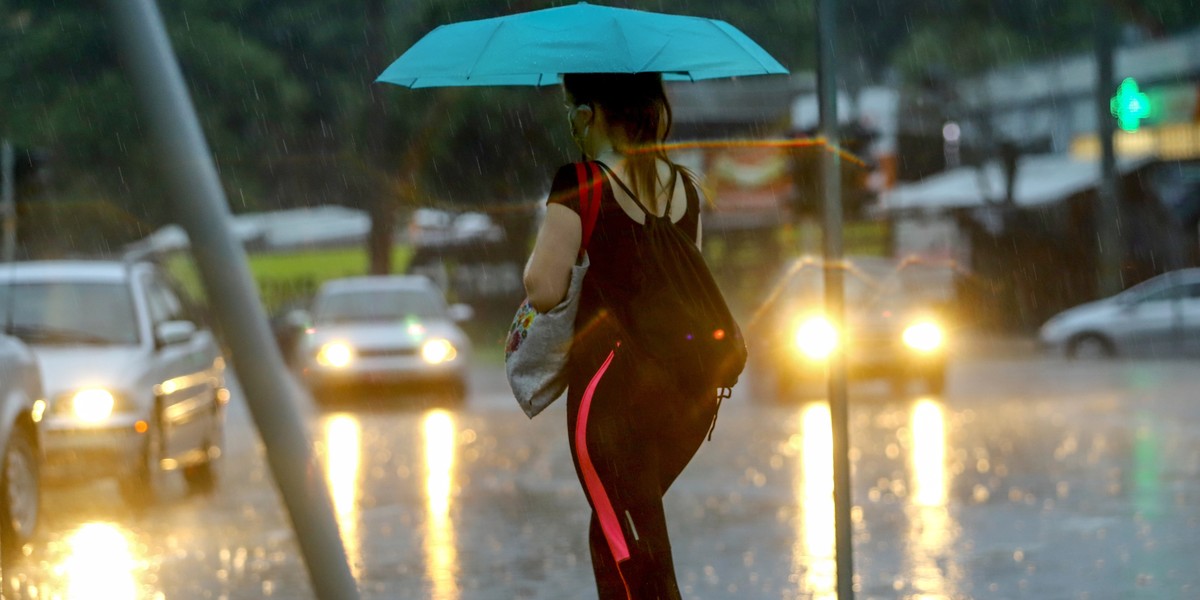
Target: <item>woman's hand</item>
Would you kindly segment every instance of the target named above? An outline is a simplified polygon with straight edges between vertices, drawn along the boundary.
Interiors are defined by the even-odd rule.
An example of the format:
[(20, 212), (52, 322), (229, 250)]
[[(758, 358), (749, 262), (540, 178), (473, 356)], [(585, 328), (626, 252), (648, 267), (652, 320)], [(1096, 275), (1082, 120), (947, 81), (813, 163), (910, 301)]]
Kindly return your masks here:
[(534, 308), (540, 312), (547, 312), (562, 301), (565, 297), (569, 286), (571, 270), (581, 245), (582, 227), (579, 215), (570, 209), (558, 204), (550, 204), (538, 234), (533, 251), (525, 268), (524, 283), (527, 296)]

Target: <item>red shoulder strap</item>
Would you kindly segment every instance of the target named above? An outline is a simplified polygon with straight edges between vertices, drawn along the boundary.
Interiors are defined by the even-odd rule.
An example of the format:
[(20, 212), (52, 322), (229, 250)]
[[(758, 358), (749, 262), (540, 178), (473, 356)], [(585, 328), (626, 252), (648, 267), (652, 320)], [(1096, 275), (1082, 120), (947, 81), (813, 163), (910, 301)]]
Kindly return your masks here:
[(580, 253), (586, 251), (597, 219), (602, 198), (603, 189), (599, 175), (599, 169), (594, 162), (576, 163), (579, 193), (582, 234)]

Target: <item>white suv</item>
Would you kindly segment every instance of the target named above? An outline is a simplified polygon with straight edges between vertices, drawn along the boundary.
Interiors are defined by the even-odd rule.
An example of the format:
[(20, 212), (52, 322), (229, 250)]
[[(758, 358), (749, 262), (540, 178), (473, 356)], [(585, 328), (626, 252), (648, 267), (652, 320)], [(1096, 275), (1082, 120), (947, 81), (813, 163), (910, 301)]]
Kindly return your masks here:
[(45, 461), (43, 475), (50, 479), (74, 481), (116, 476), (125, 499), (134, 505), (152, 501), (166, 472), (180, 471), (193, 490), (210, 490), (214, 484), (214, 462), (219, 458), (223, 441), (224, 407), (230, 397), (224, 383), (225, 363), (216, 341), (182, 295), (156, 265), (146, 262), (90, 261), (34, 261), (0, 265), (0, 314), (7, 332), (24, 340), (38, 357), (48, 404), (43, 423)]
[(465, 398), (472, 346), (467, 335), (457, 324), (472, 317), (471, 307), (461, 304), (448, 306), (440, 289), (425, 276), (393, 275), (352, 277), (327, 281), (320, 287), (313, 301), (312, 312), (292, 317), (295, 322), (307, 322), (296, 348), (296, 361), (302, 380), (318, 400), (335, 399), (339, 389), (359, 385), (394, 385), (431, 384), (448, 392), (452, 402), (461, 402)]

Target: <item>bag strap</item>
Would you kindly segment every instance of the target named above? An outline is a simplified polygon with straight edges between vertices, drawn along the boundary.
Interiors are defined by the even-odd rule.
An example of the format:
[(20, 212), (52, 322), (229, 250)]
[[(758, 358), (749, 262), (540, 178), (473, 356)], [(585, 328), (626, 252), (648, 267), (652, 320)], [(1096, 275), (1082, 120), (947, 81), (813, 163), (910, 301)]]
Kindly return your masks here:
[(580, 251), (581, 256), (586, 251), (597, 220), (603, 192), (602, 188), (599, 184), (599, 170), (595, 163), (581, 163), (576, 163), (582, 232)]
[[(689, 211), (694, 210), (699, 211), (700, 205), (699, 195), (695, 182), (689, 172), (683, 171), (682, 176), (688, 209)], [(682, 171), (682, 167), (675, 166), (676, 171)]]
[[(599, 161), (595, 161), (618, 185), (626, 194), (630, 196), (638, 207), (649, 218), (656, 218), (659, 216), (647, 209), (625, 183), (604, 163)], [(675, 185), (677, 181), (677, 172), (673, 164), (670, 185), (670, 192), (667, 197), (667, 201), (663, 216), (670, 221), (670, 209), (674, 194)]]

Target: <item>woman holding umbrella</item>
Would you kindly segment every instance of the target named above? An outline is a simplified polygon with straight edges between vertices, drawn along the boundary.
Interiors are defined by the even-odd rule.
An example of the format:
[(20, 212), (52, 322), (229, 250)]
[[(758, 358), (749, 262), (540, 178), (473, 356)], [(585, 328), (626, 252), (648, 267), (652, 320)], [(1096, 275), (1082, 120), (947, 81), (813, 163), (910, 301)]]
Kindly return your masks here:
[[(639, 238), (645, 236), (641, 206), (660, 216), (669, 207), (669, 217), (700, 245), (699, 197), (692, 176), (659, 151), (635, 152), (662, 143), (671, 127), (671, 112), (659, 73), (635, 74), (566, 74), (563, 83), (572, 135), (585, 157), (608, 166), (610, 180), (605, 182), (598, 215), (588, 249), (591, 265), (580, 296), (575, 339), (571, 349), (567, 400), (569, 437), (576, 470), (593, 511), (588, 539), (600, 598), (679, 599), (662, 497), (693, 456), (709, 430), (718, 404), (712, 394), (690, 394), (679, 389), (675, 374), (628, 342), (613, 314), (627, 310), (656, 311), (656, 306), (630, 306), (631, 275), (639, 269)], [(547, 311), (563, 299), (582, 237), (576, 165), (566, 165), (556, 173), (545, 219), (525, 271), (528, 298), (538, 310)]]
[[(662, 82), (787, 73), (786, 69), (745, 35), (724, 21), (581, 4), (441, 26), (417, 42), (379, 76), (378, 81), (409, 87), (546, 85), (562, 82), (571, 132), (585, 159), (605, 166), (601, 202), (587, 248), (590, 263), (579, 299), (575, 333), (568, 363), (568, 423), (573, 461), (592, 510), (589, 542), (600, 599), (680, 599), (661, 497), (691, 459), (714, 421), (718, 398), (680, 391), (677, 377), (632, 344), (621, 344), (623, 332), (612, 313), (634, 309), (668, 321), (677, 315), (654, 315), (662, 307), (633, 305), (629, 278), (639, 270), (638, 242), (647, 213), (667, 217), (700, 245), (699, 193), (691, 174), (671, 162), (661, 147), (671, 127), (671, 111)], [(527, 297), (538, 311), (548, 310), (563, 300), (583, 238), (577, 165), (566, 165), (555, 174), (547, 214), (525, 270)]]

